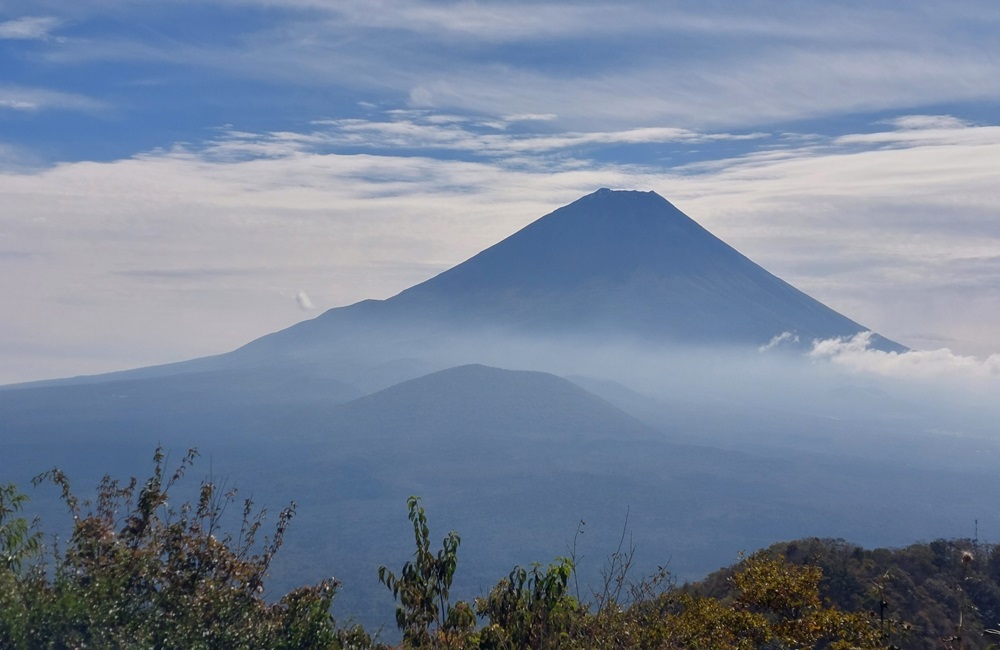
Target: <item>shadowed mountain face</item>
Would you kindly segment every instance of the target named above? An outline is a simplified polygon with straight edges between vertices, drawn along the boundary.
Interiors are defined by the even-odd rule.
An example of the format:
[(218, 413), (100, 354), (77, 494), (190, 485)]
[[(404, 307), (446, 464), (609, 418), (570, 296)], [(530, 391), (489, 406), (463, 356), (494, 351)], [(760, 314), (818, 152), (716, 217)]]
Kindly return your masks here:
[[(314, 349), (331, 344), (331, 337), (363, 338), (370, 332), (390, 341), (410, 335), (432, 339), (443, 332), (507, 334), (522, 336), (596, 338), (603, 341), (629, 341), (664, 344), (761, 346), (785, 331), (797, 335), (804, 347), (816, 339), (851, 336), (867, 328), (832, 310), (764, 270), (698, 225), (657, 193), (601, 189), (547, 215), (467, 261), (385, 301), (368, 301), (326, 312), (321, 317), (250, 344), (247, 350)], [(889, 350), (904, 349), (891, 341), (875, 336), (876, 346)]]

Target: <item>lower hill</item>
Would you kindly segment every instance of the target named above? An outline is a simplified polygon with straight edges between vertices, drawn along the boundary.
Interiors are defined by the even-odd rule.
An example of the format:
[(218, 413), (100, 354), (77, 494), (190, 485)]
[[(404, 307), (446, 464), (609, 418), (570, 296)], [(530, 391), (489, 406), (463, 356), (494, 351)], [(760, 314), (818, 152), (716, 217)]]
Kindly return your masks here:
[(398, 445), (414, 439), (423, 444), (432, 439), (449, 439), (459, 445), (490, 439), (511, 443), (510, 436), (527, 437), (538, 443), (588, 443), (637, 442), (661, 437), (652, 429), (605, 400), (567, 380), (548, 373), (508, 370), (480, 365), (465, 365), (444, 370), (406, 381), (347, 403), (338, 409), (328, 429), (331, 435), (342, 439), (359, 430), (367, 438), (380, 435), (390, 438)]

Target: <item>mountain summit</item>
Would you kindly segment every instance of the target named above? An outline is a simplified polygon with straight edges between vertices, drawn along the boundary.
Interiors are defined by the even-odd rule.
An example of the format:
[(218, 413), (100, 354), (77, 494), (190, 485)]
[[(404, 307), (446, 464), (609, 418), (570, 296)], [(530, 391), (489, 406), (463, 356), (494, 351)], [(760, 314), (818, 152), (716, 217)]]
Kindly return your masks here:
[[(720, 240), (655, 192), (599, 190), (543, 217), (463, 263), (384, 301), (368, 301), (328, 311), (316, 319), (259, 341), (263, 348), (278, 344), (320, 344), (322, 339), (344, 335), (359, 325), (367, 332), (419, 327), (424, 336), (482, 332), (552, 337), (590, 337), (673, 344), (761, 346), (785, 332), (794, 333), (805, 346), (815, 339), (851, 336), (867, 329), (774, 276)], [(876, 344), (885, 349), (903, 349), (891, 341), (875, 337)]]

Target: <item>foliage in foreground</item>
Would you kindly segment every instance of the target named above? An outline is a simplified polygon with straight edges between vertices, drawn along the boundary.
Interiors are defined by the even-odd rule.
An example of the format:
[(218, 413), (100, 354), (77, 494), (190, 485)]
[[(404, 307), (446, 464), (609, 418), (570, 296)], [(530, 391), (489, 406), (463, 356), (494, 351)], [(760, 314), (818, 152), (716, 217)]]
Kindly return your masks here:
[[(732, 594), (722, 599), (664, 587), (658, 578), (629, 583), (626, 573), (631, 558), (613, 554), (609, 567), (618, 567), (617, 573), (606, 574), (605, 589), (586, 605), (571, 593), (568, 585), (573, 569), (571, 561), (563, 557), (547, 567), (515, 568), (508, 577), (500, 581), (486, 597), (475, 599), (475, 611), (486, 623), (476, 631), (466, 603), (448, 604), (447, 596), (458, 543), (452, 532), (437, 556), (429, 553), (425, 518), (417, 500), (410, 499), (410, 516), (418, 539), (417, 565), (407, 563), (400, 579), (381, 569), (384, 581), (399, 598), (398, 617), (406, 648), (552, 649), (672, 649), (739, 650), (825, 647), (834, 650), (886, 648), (881, 632), (867, 613), (847, 613), (825, 604), (818, 589), (823, 574), (817, 567), (796, 565), (764, 552), (748, 556), (732, 576)], [(615, 584), (629, 586), (626, 590), (607, 587)]]
[[(969, 576), (978, 563), (999, 577), (1000, 553), (963, 555), (936, 542), (900, 551), (898, 564), (882, 575), (886, 557), (830, 541), (806, 540), (757, 553), (695, 587), (674, 588), (666, 571), (634, 582), (630, 578), (631, 548), (609, 555), (602, 587), (587, 596), (576, 591), (573, 558), (558, 558), (547, 566), (516, 567), (487, 593), (471, 602), (452, 600), (450, 587), (458, 565), (459, 535), (449, 532), (438, 551), (433, 549), (425, 510), (415, 496), (408, 501), (416, 551), (398, 573), (382, 566), (377, 577), (397, 597), (397, 623), (403, 635), (402, 648), (523, 649), (680, 649), (887, 648), (901, 639), (901, 624), (890, 626), (871, 603), (901, 602), (916, 587), (911, 581), (895, 592), (895, 576), (910, 576), (902, 568), (962, 579), (958, 631), (972, 631), (976, 602), (991, 614), (1000, 614), (1000, 588)], [(72, 517), (72, 531), (61, 546), (44, 551), (41, 533), (22, 516), (25, 496), (12, 485), (0, 485), (0, 648), (384, 648), (360, 627), (340, 628), (329, 612), (338, 585), (332, 579), (294, 590), (270, 604), (263, 596), (264, 580), (294, 512), (294, 503), (280, 513), (270, 535), (262, 536), (264, 513), (245, 500), (236, 529), (225, 526), (222, 516), (236, 496), (204, 481), (194, 500), (174, 508), (167, 499), (197, 455), (192, 450), (171, 474), (164, 469), (164, 453), (156, 451), (152, 476), (141, 484), (134, 479), (124, 484), (105, 477), (93, 502), (80, 501), (59, 469), (42, 474), (36, 481), (55, 484)], [(935, 626), (957, 619), (943, 601)], [(951, 637), (951, 647), (987, 647)]]
[(235, 492), (223, 493), (211, 482), (202, 482), (195, 504), (188, 502), (175, 509), (169, 505), (170, 491), (193, 462), (197, 452), (191, 450), (172, 474), (165, 471), (163, 451), (156, 450), (153, 475), (141, 485), (134, 479), (124, 484), (105, 476), (92, 503), (78, 500), (63, 472), (53, 469), (34, 480), (56, 484), (74, 522), (69, 539), (48, 558), (41, 553), (40, 536), (19, 516), (24, 498), (13, 485), (0, 486), (0, 550), (6, 555), (0, 569), (0, 646), (7, 648), (338, 648), (371, 643), (362, 630), (338, 630), (329, 612), (338, 584), (331, 580), (294, 590), (270, 605), (262, 597), (264, 579), (294, 512), (294, 503), (280, 512), (273, 533), (259, 540), (265, 511), (255, 512), (251, 500), (244, 501), (239, 532), (223, 531), (222, 514), (235, 501)]

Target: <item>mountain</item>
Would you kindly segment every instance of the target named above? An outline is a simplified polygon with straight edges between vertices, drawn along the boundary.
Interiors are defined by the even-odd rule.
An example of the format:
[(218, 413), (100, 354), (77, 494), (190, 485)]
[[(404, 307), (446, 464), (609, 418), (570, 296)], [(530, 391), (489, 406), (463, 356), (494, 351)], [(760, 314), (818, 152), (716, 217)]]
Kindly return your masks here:
[[(601, 189), (545, 216), (461, 264), (384, 301), (367, 301), (329, 311), (317, 318), (254, 342), (240, 351), (240, 355), (316, 353), (342, 339), (363, 347), (373, 333), (381, 345), (408, 340), (434, 345), (449, 336), (509, 336), (707, 346), (760, 346), (788, 331), (807, 347), (813, 340), (852, 336), (867, 329), (777, 278), (717, 238), (656, 193)], [(905, 348), (877, 335), (873, 340), (877, 348), (900, 351)]]

